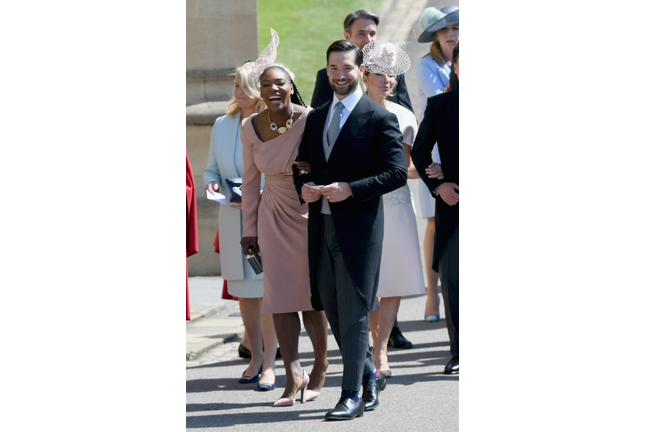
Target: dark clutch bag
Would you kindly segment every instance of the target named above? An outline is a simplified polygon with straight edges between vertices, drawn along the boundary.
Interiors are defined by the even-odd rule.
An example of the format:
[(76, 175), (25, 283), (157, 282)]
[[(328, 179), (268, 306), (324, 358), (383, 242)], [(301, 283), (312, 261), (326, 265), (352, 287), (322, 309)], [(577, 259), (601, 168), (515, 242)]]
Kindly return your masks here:
[(242, 200), (242, 190), (241, 192), (242, 184), (242, 178), (229, 178), (225, 179), (228, 186), (230, 192), (230, 196), (226, 198), (228, 198), (229, 202), (234, 203), (240, 203)]
[(261, 256), (259, 252), (255, 251), (250, 253), (247, 252), (246, 257), (250, 265), (256, 274), (261, 274), (263, 271), (262, 265)]

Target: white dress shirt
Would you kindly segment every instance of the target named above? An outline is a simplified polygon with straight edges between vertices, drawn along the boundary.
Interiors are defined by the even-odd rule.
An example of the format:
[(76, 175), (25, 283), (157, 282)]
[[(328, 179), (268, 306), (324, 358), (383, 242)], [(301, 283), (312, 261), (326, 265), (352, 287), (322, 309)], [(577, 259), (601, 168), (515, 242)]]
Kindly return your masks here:
[[(347, 96), (341, 101), (334, 92), (334, 95), (328, 113), (324, 135), (326, 138), (336, 107), (337, 103), (342, 102), (345, 110), (340, 120), (339, 135), (347, 119), (363, 95), (360, 85), (358, 85), (355, 91)], [(326, 214), (331, 214), (331, 212), (327, 198), (323, 195), (322, 200), (321, 213)], [(331, 148), (325, 150), (326, 159), (330, 153), (331, 154)], [(322, 142), (326, 142), (325, 138)]]

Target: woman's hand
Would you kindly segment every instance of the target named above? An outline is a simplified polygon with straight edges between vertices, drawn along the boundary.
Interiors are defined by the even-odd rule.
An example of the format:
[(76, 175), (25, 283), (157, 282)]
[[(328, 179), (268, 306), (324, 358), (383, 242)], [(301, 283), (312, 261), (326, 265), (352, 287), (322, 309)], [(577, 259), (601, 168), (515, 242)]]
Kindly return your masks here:
[(425, 171), (429, 178), (436, 178), (440, 180), (444, 179), (444, 177), (441, 165), (437, 163), (432, 163), (432, 164), (428, 166), (425, 170)]
[(257, 237), (243, 237), (240, 243), (245, 254), (248, 253), (259, 252), (259, 246), (257, 242)]
[(213, 182), (209, 182), (205, 187), (205, 192), (208, 191), (213, 194), (219, 190), (219, 186), (216, 181), (215, 183), (213, 180)]
[(311, 170), (309, 162), (297, 161), (295, 161), (295, 165), (296, 164), (299, 171), (302, 170), (306, 170), (309, 174)]

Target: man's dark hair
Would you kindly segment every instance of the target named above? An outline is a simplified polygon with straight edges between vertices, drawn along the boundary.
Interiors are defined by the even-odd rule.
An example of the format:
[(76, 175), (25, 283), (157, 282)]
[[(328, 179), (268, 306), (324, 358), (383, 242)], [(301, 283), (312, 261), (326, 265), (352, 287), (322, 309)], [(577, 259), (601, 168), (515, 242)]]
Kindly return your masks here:
[(380, 20), (379, 16), (370, 11), (366, 9), (359, 9), (354, 11), (347, 15), (344, 21), (344, 30), (351, 34), (351, 26), (356, 19), (373, 20), (378, 27)]
[(356, 65), (360, 67), (363, 62), (363, 52), (358, 46), (351, 42), (343, 39), (344, 40), (338, 40), (332, 43), (329, 47), (326, 54), (327, 58), (327, 64), (329, 64), (329, 59), (330, 53), (335, 52), (346, 52), (353, 51), (355, 54), (355, 61)]

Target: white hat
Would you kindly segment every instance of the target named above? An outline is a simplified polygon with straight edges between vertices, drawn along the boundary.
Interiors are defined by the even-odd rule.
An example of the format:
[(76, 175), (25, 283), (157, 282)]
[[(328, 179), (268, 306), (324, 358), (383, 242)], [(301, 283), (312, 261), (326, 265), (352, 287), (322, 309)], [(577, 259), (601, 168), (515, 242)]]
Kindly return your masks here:
[(411, 64), (409, 57), (403, 49), (401, 44), (379, 41), (367, 43), (363, 49), (363, 61), (365, 68), (368, 72), (391, 76), (396, 76), (405, 72), (410, 68)]

